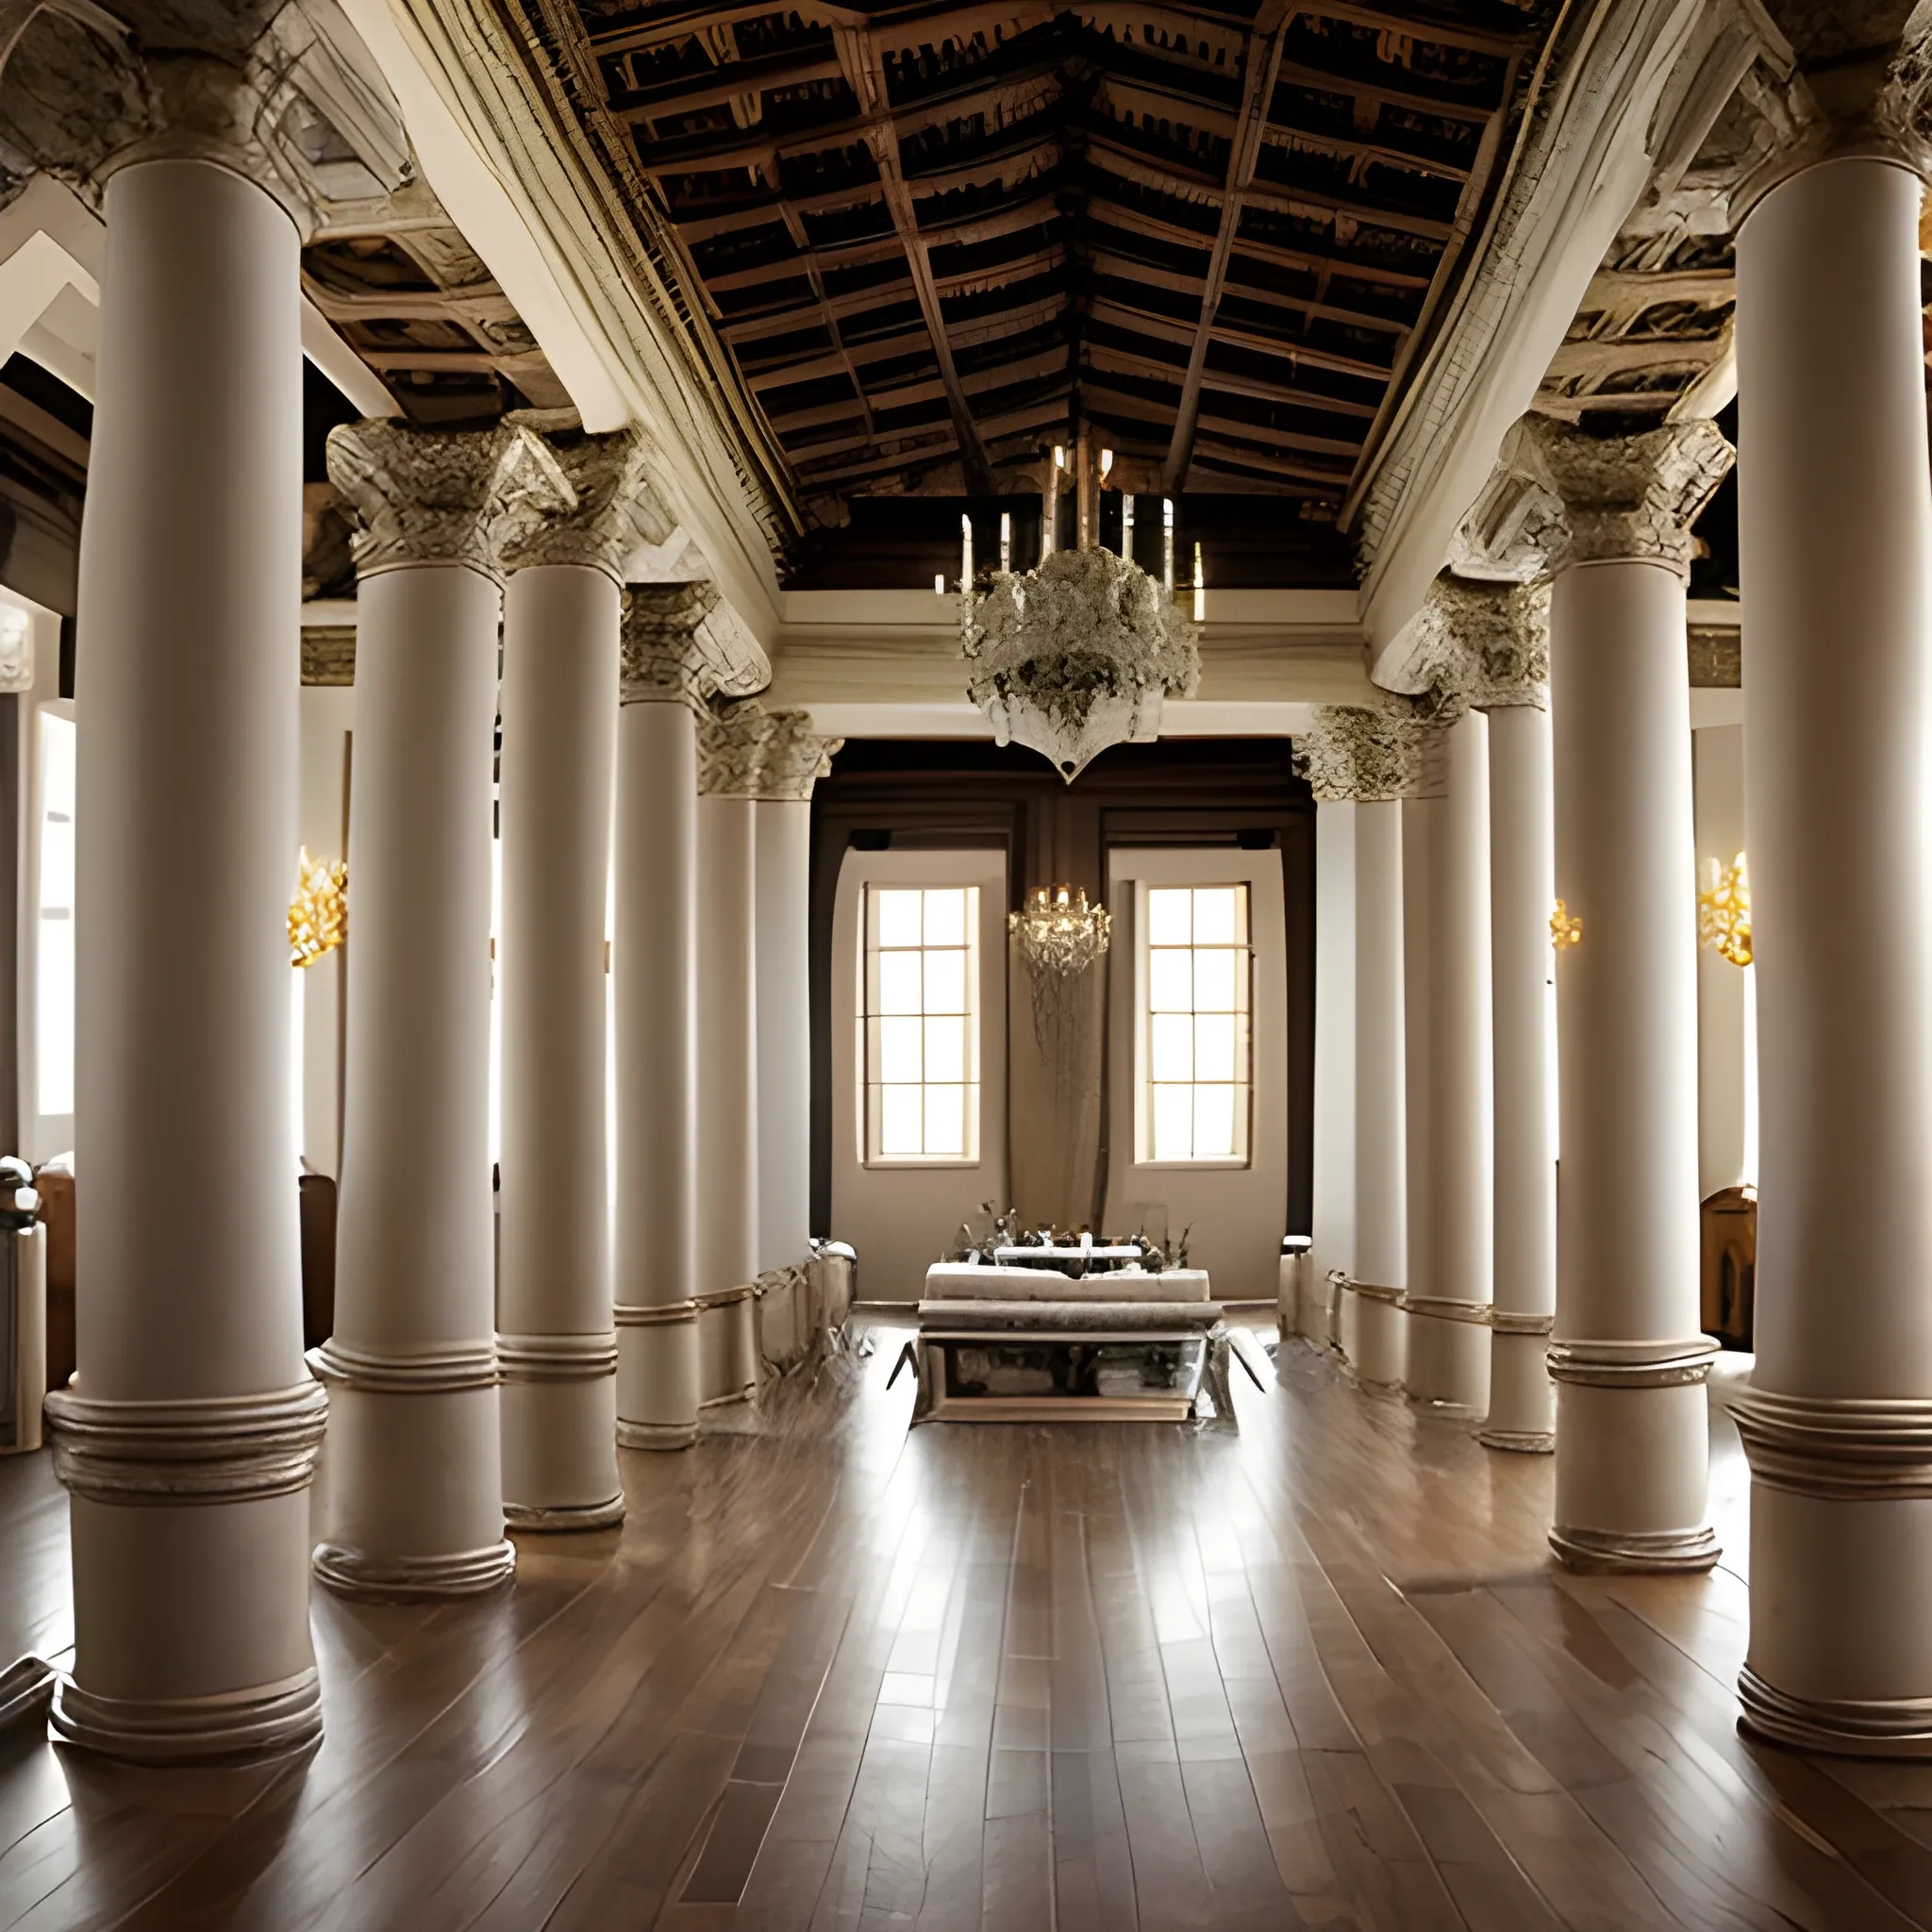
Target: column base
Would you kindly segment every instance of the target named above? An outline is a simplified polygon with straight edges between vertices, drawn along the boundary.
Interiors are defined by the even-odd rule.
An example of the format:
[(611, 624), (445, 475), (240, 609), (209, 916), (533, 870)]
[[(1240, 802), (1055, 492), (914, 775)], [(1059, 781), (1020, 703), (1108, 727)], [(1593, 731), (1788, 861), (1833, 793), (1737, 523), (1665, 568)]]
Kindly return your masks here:
[(1680, 1532), (1611, 1531), (1557, 1525), (1548, 1533), (1551, 1550), (1563, 1568), (1580, 1572), (1663, 1573), (1700, 1572), (1714, 1567), (1723, 1550), (1709, 1526)]
[(1354, 1299), (1356, 1347), (1354, 1365), (1359, 1385), (1374, 1391), (1400, 1391), (1406, 1379), (1407, 1363), (1407, 1321), (1402, 1290), (1348, 1279), (1343, 1286)]
[(687, 1299), (658, 1306), (616, 1306), (615, 1316), (618, 1353), (616, 1441), (619, 1446), (658, 1450), (681, 1450), (695, 1441), (700, 1389), (697, 1303)]
[(1734, 1394), (1731, 1408), (1752, 1471), (1750, 1642), (1740, 1690), (1746, 1728), (1781, 1743), (1840, 1755), (1932, 1757), (1932, 1398), (1794, 1395), (1754, 1383)]
[(326, 1416), (325, 1391), (308, 1381), (258, 1395), (182, 1401), (125, 1402), (58, 1391), (44, 1399), (57, 1476), (68, 1490), (75, 1619), (75, 1669), (56, 1690), (52, 1722), (59, 1736), (108, 1756), (145, 1764), (190, 1763), (292, 1752), (313, 1741), (322, 1723), (308, 1619), (309, 1486)]
[(1932, 1760), (1932, 1697), (1869, 1701), (1825, 1701), (1790, 1696), (1763, 1682), (1747, 1664), (1740, 1673), (1737, 1689), (1741, 1707), (1740, 1728), (1749, 1735), (1790, 1748), (1838, 1756)]
[(1721, 1550), (1707, 1521), (1708, 1417), (1706, 1383), (1716, 1342), (1698, 1335), (1682, 1341), (1556, 1341), (1547, 1351), (1547, 1368), (1557, 1388), (1555, 1522), (1549, 1543), (1558, 1561), (1574, 1569), (1674, 1573), (1709, 1569)]
[(1529, 1314), (1493, 1307), (1491, 1312), (1491, 1397), (1489, 1414), (1476, 1439), (1487, 1447), (1528, 1453), (1552, 1453), (1555, 1446), (1555, 1391), (1544, 1357), (1554, 1317), (1547, 1313)]
[(458, 1345), (413, 1355), (358, 1350), (332, 1340), (310, 1355), (311, 1368), (329, 1385), (331, 1421), (324, 1533), (311, 1557), (314, 1576), (333, 1590), (358, 1599), (409, 1600), (473, 1595), (507, 1581), (515, 1568), (515, 1547), (504, 1538), (499, 1382), (491, 1343)]
[(695, 1423), (685, 1424), (641, 1423), (620, 1420), (616, 1426), (616, 1441), (619, 1447), (651, 1451), (679, 1451), (692, 1446), (697, 1439), (698, 1430)]
[(1403, 1305), (1407, 1314), (1407, 1360), (1405, 1379), (1412, 1400), (1437, 1406), (1466, 1419), (1481, 1419), (1490, 1407), (1489, 1304), (1405, 1294)]
[(324, 1542), (315, 1549), (312, 1561), (316, 1577), (340, 1594), (363, 1601), (408, 1601), (476, 1595), (497, 1588), (514, 1576), (516, 1547), (507, 1539), (498, 1543), (468, 1551), (418, 1557), (378, 1555), (345, 1545)]
[(318, 1674), (312, 1667), (282, 1684), (201, 1697), (165, 1700), (122, 1699), (90, 1692), (71, 1679), (61, 1679), (55, 1691), (50, 1717), (51, 1727), (64, 1741), (125, 1762), (157, 1766), (213, 1764), (291, 1755), (310, 1748), (322, 1736), (323, 1721)]
[(614, 1454), (616, 1343), (613, 1332), (529, 1336), (498, 1334), (497, 1357), (502, 1378), (502, 1461), (505, 1519), (513, 1526), (528, 1529), (598, 1527), (622, 1519), (624, 1506)]
[(741, 1402), (756, 1392), (758, 1379), (755, 1314), (756, 1283), (747, 1283), (696, 1298), (699, 1372), (699, 1407), (701, 1411), (722, 1403)]
[(541, 1532), (563, 1532), (602, 1529), (622, 1524), (625, 1516), (625, 1501), (621, 1491), (602, 1502), (587, 1505), (553, 1506), (527, 1506), (506, 1502), (505, 1510), (506, 1524), (512, 1529)]

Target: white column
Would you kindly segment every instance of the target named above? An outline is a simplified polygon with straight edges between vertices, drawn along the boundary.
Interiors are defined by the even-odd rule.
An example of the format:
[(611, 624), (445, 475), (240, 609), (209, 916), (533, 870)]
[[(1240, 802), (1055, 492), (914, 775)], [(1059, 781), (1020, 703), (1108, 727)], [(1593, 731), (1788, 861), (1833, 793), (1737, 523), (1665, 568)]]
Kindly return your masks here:
[[(301, 435), (298, 230), (286, 208), (241, 173), (196, 158), (150, 158), (125, 165), (108, 179), (96, 409), (80, 561), (77, 1153), (85, 1179), (76, 1387), (47, 1397), (57, 1473), (70, 1492), (76, 1656), (57, 1694), (52, 1723), (66, 1740), (124, 1758), (165, 1763), (300, 1748), (320, 1734), (322, 1713), (308, 1617), (308, 1491), (325, 1403), (302, 1363), (285, 912), (295, 878)], [(237, 73), (203, 59), (186, 105), (256, 111)]]
[(502, 901), (497, 969), (502, 1048), (497, 1353), (501, 1374), (505, 1514), (513, 1526), (537, 1529), (602, 1528), (625, 1513), (615, 1459), (616, 1376), (607, 1133), (606, 940), (617, 715), (622, 565), (640, 534), (633, 508), (643, 492), (641, 438), (622, 433), (553, 441), (552, 450), (578, 497), (575, 514), (548, 523), (512, 551), (505, 606), (500, 808)]
[(1296, 760), (1322, 810), (1353, 800), (1353, 1255), (1337, 1307), (1337, 1341), (1365, 1388), (1400, 1388), (1407, 1369), (1407, 1318), (1401, 1306), (1407, 1276), (1403, 819), (1402, 793), (1416, 781), (1419, 734), (1397, 699), (1387, 712), (1351, 707), (1323, 708), (1313, 731), (1297, 740)]
[(616, 1320), (618, 1342), (618, 1441), (625, 1446), (675, 1451), (695, 1440), (700, 1394), (698, 1330), (698, 717), (711, 693), (741, 694), (769, 681), (769, 663), (708, 583), (632, 586), (626, 599), (623, 631), (616, 821), (616, 928), (613, 946), (616, 1110)]
[(1482, 713), (1470, 709), (1441, 730), (1441, 797), (1416, 800), (1405, 808), (1423, 821), (1430, 846), (1427, 926), (1421, 940), (1427, 952), (1427, 1111), (1423, 1126), (1427, 1170), (1410, 1169), (1411, 1189), (1427, 1188), (1427, 1256), (1410, 1256), (1407, 1387), (1411, 1398), (1481, 1417), (1489, 1403), (1489, 1309), (1492, 1290), (1492, 1180), (1490, 943), (1488, 724)]
[(1291, 1312), (1296, 1331), (1323, 1347), (1341, 1342), (1330, 1323), (1339, 1318), (1328, 1278), (1333, 1273), (1346, 1279), (1354, 1273), (1356, 1250), (1356, 825), (1358, 808), (1353, 797), (1316, 797), (1316, 875), (1314, 1108), (1311, 1245), (1303, 1264), (1299, 1304)]
[(1401, 804), (1401, 884), (1404, 1179), (1407, 1272), (1403, 1295), (1404, 1384), (1406, 1388), (1414, 1338), (1407, 1308), (1412, 1296), (1429, 1297), (1436, 1273), (1433, 1140), (1434, 901), (1442, 840), (1440, 822), (1445, 809), (1447, 767), (1441, 725), (1419, 726), (1416, 781)]
[[(1736, 1409), (1752, 1469), (1750, 1648), (1740, 1689), (1748, 1727), (1790, 1745), (1862, 1755), (1932, 1756), (1932, 1224), (1924, 1201), (1932, 1162), (1932, 540), (1919, 278), (1920, 176), (1884, 156), (1865, 151), (1825, 160), (1775, 185), (1746, 217), (1739, 241), (1739, 369), (1749, 441), (1740, 485), (1742, 581), (1750, 625), (1745, 689), (1746, 785), (1761, 1104), (1755, 1373)], [(1922, 56), (1900, 78), (1914, 108), (1925, 68)]]
[(1555, 572), (1550, 621), (1557, 890), (1581, 938), (1557, 955), (1561, 1175), (1557, 1309), (1548, 1366), (1557, 1384), (1556, 1524), (1550, 1541), (1560, 1561), (1582, 1569), (1681, 1570), (1709, 1567), (1719, 1551), (1707, 1519), (1706, 1379), (1715, 1344), (1699, 1333), (1696, 1109), (1695, 908), (1685, 603), (1692, 520), (1728, 469), (1733, 453), (1712, 424), (1693, 420), (1624, 440), (1599, 439), (1532, 415), (1506, 438), (1503, 466), (1541, 496)]
[(455, 434), (367, 421), (331, 433), (330, 474), (358, 512), (358, 708), (351, 790), (348, 1020), (335, 1333), (310, 1359), (330, 1386), (331, 1424), (326, 1522), (314, 1564), (323, 1581), (349, 1594), (441, 1596), (475, 1592), (508, 1579), (515, 1556), (504, 1535), (493, 1286), (493, 1219), (487, 1134), (491, 1011), (491, 774), (502, 548), (543, 514), (573, 507), (575, 494), (540, 440), (524, 427)]
[(1491, 1407), (1478, 1440), (1494, 1448), (1545, 1453), (1554, 1447), (1555, 1394), (1545, 1359), (1556, 1303), (1556, 1148), (1551, 1098), (1555, 1054), (1550, 982), (1555, 964), (1550, 922), (1554, 902), (1554, 815), (1550, 723), (1541, 689), (1531, 686), (1532, 702), (1495, 705), (1489, 711), (1494, 1090), (1494, 1298), (1491, 1315)]
[(760, 714), (750, 706), (701, 720), (698, 819), (697, 1027), (698, 1048), (697, 1288), (700, 1408), (713, 1407), (755, 1397), (758, 1369), (753, 1300), (758, 1271), (758, 1189), (757, 1105), (756, 913), (756, 809), (747, 767), (756, 755), (750, 723)]
[(810, 792), (843, 741), (816, 737), (805, 711), (765, 712), (756, 768), (755, 868), (756, 1081), (758, 1186), (758, 1269), (760, 1274), (804, 1262), (808, 1252), (810, 1153), (809, 927)]
[[(1755, 1070), (1750, 1063), (1750, 968), (1740, 968), (1710, 946), (1700, 946), (1698, 970), (1699, 1200), (1756, 1182), (1752, 1108)], [(1728, 869), (1745, 850), (1743, 726), (1731, 724), (1693, 732), (1693, 776), (1696, 852), (1701, 885), (1712, 865)]]

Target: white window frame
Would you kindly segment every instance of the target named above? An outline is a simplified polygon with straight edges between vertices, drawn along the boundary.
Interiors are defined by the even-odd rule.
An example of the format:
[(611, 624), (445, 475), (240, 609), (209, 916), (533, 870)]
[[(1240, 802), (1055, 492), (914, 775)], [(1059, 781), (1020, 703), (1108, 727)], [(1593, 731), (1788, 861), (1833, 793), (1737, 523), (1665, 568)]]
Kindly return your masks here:
[[(859, 1162), (868, 1169), (974, 1167), (979, 1164), (982, 1125), (983, 1074), (981, 1025), (980, 886), (969, 880), (911, 878), (869, 879), (860, 886), (858, 902), (857, 1040), (858, 1063), (856, 1116), (860, 1139)], [(964, 898), (962, 954), (964, 1060), (962, 1082), (917, 1083), (923, 1097), (926, 1085), (962, 1085), (962, 1149), (936, 1153), (880, 1152), (884, 1086), (889, 1084), (875, 1078), (875, 1026), (889, 1019), (913, 1016), (886, 1014), (876, 1008), (876, 961), (881, 952), (916, 949), (882, 947), (876, 939), (878, 893), (916, 891), (962, 891)], [(956, 949), (925, 943), (923, 935), (918, 952)], [(951, 1014), (926, 1014), (922, 1004), (920, 1018), (952, 1018)]]
[[(1253, 1166), (1255, 1087), (1255, 891), (1245, 875), (1170, 881), (1141, 879), (1135, 881), (1133, 1074), (1135, 1168), (1151, 1170), (1245, 1170)], [(1231, 1155), (1157, 1158), (1153, 1156), (1153, 1014), (1150, 981), (1152, 945), (1149, 910), (1150, 891), (1222, 890), (1233, 889), (1242, 894), (1246, 938), (1232, 948), (1240, 957), (1243, 996), (1239, 1008), (1241, 1027), (1235, 1141), (1238, 1151)]]

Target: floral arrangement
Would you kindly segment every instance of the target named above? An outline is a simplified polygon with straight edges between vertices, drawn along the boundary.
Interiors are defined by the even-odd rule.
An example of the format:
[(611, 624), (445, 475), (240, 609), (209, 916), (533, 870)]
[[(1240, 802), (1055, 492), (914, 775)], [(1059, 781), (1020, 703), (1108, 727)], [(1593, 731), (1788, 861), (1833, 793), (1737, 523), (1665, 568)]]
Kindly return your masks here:
[(970, 665), (968, 694), (991, 719), (999, 742), (1024, 742), (1050, 758), (1069, 780), (1107, 744), (1152, 734), (1164, 695), (1190, 693), (1199, 678), (1196, 629), (1157, 579), (1109, 550), (1091, 548), (1054, 553), (1025, 575), (993, 572), (985, 589), (960, 598), (961, 654)]

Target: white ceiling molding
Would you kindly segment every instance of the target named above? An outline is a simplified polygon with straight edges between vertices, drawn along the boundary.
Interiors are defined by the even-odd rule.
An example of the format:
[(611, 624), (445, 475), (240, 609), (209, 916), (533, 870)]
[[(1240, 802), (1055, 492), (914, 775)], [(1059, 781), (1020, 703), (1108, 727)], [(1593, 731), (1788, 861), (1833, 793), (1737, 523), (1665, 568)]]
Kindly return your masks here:
[(1762, 42), (1763, 15), (1747, 0), (1596, 0), (1559, 68), (1532, 84), (1553, 88), (1546, 108), (1533, 108), (1483, 249), (1383, 444), (1343, 512), (1355, 525), (1366, 572), (1360, 605), (1374, 679), (1389, 690), (1410, 689), (1415, 668), (1403, 661), (1398, 640), (1443, 563), (1455, 528), (1486, 482), (1505, 432), (1529, 408), (1609, 245), (1651, 185), (1658, 161), (1680, 172), (1737, 85), (1740, 32), (1774, 59), (1789, 50)]
[(591, 431), (638, 425), (654, 440), (658, 487), (710, 560), (720, 590), (762, 644), (776, 635), (779, 595), (772, 529), (774, 516), (790, 516), (741, 467), (734, 431), (758, 427), (729, 422), (730, 402), (681, 350), (686, 339), (668, 291), (639, 287), (640, 269), (621, 256), (571, 153), (537, 113), (516, 71), (504, 58), (491, 10), (477, 0), (342, 0), (344, 10), (395, 93), (426, 179), (533, 333)]
[[(966, 696), (967, 666), (960, 656), (957, 599), (919, 591), (786, 591), (766, 705), (809, 710), (814, 730), (841, 736), (991, 739), (992, 727)], [(1376, 696), (1367, 675), (1352, 591), (1208, 590), (1201, 641), (1201, 680), (1193, 696), (1165, 700), (1160, 737), (1291, 735), (1307, 729), (1319, 705), (1373, 703)]]

